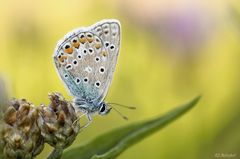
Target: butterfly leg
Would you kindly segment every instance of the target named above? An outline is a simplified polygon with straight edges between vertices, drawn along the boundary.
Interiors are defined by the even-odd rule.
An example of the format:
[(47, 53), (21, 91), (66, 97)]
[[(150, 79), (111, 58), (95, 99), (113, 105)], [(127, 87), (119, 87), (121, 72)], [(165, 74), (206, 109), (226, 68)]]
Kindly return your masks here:
[(92, 116), (89, 114), (87, 114), (88, 122), (91, 123), (92, 121)]
[(80, 115), (79, 115), (75, 121), (74, 121), (72, 125), (75, 125), (77, 122), (78, 121), (84, 116), (87, 114), (82, 114)]
[(87, 119), (88, 119), (87, 123), (86, 123), (82, 126), (80, 127), (80, 131), (78, 132), (80, 132), (89, 126), (92, 121), (92, 116), (89, 114), (84, 114), (80, 116), (87, 115)]

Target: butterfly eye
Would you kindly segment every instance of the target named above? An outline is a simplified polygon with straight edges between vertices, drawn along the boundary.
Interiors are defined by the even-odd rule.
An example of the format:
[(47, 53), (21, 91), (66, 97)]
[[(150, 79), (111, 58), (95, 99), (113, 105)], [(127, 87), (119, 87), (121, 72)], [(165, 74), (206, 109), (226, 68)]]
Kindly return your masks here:
[(86, 37), (89, 43), (92, 43), (93, 41), (93, 34), (91, 33), (86, 33)]
[(100, 112), (104, 112), (105, 110), (105, 106), (103, 106), (100, 108)]
[(72, 54), (73, 52), (73, 50), (70, 43), (66, 43), (63, 47), (64, 51), (65, 52), (69, 54)]
[(100, 113), (104, 113), (106, 110), (106, 105), (107, 104), (103, 103), (100, 108), (99, 111)]
[(74, 37), (71, 41), (72, 45), (76, 48), (79, 48), (80, 44), (78, 40), (79, 39), (75, 37), (75, 39)]
[(79, 39), (80, 43), (84, 44), (86, 42), (86, 38), (84, 33), (82, 33), (79, 35)]

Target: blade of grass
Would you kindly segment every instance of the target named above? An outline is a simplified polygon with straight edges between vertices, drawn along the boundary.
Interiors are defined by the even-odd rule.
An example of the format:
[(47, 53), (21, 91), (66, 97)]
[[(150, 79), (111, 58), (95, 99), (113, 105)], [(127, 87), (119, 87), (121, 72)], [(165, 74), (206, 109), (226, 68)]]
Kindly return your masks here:
[(175, 120), (181, 116), (197, 104), (200, 98), (200, 95), (186, 104), (172, 110), (164, 115), (151, 120), (141, 122), (122, 127), (101, 135), (88, 143), (69, 150), (63, 153), (62, 159), (91, 159), (89, 158), (96, 159), (110, 159), (115, 158), (125, 150), (134, 144), (140, 141), (146, 137), (152, 134), (158, 130), (164, 127)]

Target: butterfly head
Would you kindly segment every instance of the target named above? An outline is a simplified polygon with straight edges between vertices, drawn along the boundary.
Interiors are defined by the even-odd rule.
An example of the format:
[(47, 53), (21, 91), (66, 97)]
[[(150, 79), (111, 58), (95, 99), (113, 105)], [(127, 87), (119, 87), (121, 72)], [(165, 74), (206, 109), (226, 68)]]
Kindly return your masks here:
[(108, 103), (102, 102), (99, 107), (98, 111), (99, 115), (104, 115), (108, 114), (111, 110), (113, 108), (109, 108), (107, 104)]

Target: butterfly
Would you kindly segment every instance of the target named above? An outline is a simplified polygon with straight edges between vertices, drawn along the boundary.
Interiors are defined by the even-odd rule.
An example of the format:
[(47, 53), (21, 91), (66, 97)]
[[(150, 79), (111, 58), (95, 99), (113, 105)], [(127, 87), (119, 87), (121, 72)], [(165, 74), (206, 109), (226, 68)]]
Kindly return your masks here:
[(121, 33), (121, 26), (119, 21), (114, 19), (107, 19), (96, 23), (88, 27), (81, 27), (70, 32), (66, 34), (64, 38), (57, 43), (53, 57), (56, 69), (62, 80), (66, 86), (70, 93), (74, 98), (73, 102), (75, 109), (82, 112), (87, 115), (89, 121), (93, 120), (92, 119), (92, 114), (98, 113), (100, 115), (105, 115), (109, 113), (111, 109), (108, 105), (104, 100), (111, 84), (119, 53)]

